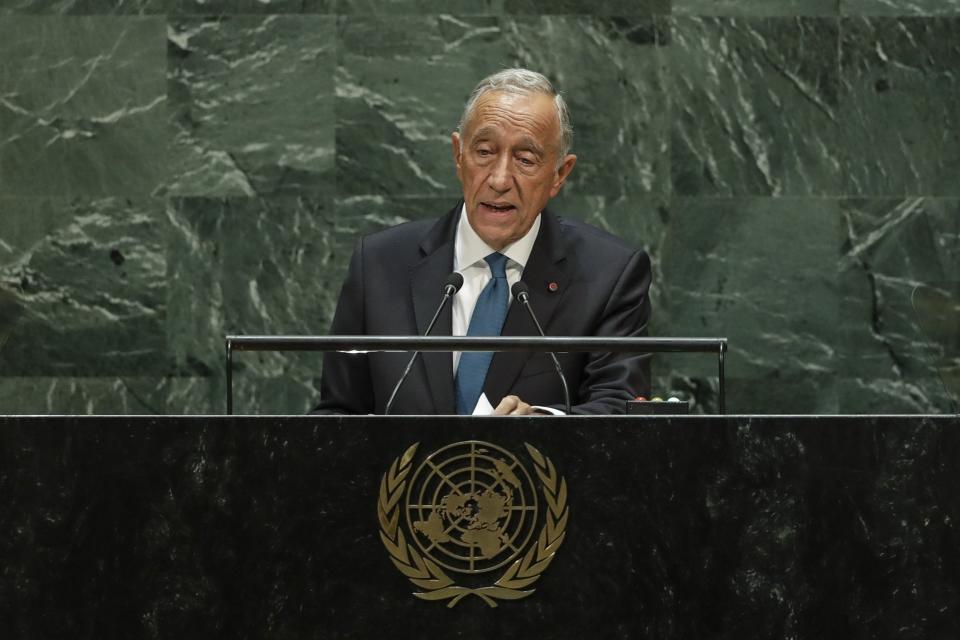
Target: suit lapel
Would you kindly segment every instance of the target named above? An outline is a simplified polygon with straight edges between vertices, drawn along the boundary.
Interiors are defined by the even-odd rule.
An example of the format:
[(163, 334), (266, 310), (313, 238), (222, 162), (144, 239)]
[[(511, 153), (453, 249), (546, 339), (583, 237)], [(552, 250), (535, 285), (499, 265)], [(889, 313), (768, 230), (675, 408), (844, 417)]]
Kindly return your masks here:
[[(454, 233), (462, 204), (458, 204), (451, 212), (437, 222), (423, 239), (419, 248), (424, 258), (411, 269), (411, 293), (418, 334), (424, 334), (442, 297), (442, 283), (452, 270), (454, 255)], [(421, 355), (435, 414), (454, 414), (455, 410), (451, 355), (446, 352), (425, 352)], [(452, 335), (452, 305), (448, 302), (430, 335)]]
[[(544, 210), (538, 235), (523, 273), (522, 280), (527, 284), (530, 292), (530, 303), (544, 329), (549, 333), (548, 327), (569, 284), (569, 275), (560, 222), (551, 214)], [(531, 354), (522, 352), (501, 352), (494, 354), (484, 387), (487, 398), (495, 407), (509, 392)], [(513, 300), (500, 335), (507, 336), (539, 335), (528, 313), (519, 302)], [(551, 291), (551, 284), (556, 284), (555, 288)]]

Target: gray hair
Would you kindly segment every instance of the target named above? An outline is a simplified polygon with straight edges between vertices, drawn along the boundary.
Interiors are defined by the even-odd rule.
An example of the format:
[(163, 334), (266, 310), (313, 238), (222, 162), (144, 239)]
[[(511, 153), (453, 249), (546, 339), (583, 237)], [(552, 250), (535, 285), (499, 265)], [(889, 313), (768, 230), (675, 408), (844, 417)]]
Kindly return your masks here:
[(491, 92), (503, 92), (522, 95), (541, 94), (551, 97), (555, 105), (560, 126), (558, 166), (569, 152), (572, 144), (573, 131), (566, 102), (545, 76), (537, 72), (521, 68), (508, 68), (486, 77), (476, 86), (466, 104), (458, 126), (458, 133), (462, 136), (467, 122), (472, 116), (477, 103), (482, 96)]

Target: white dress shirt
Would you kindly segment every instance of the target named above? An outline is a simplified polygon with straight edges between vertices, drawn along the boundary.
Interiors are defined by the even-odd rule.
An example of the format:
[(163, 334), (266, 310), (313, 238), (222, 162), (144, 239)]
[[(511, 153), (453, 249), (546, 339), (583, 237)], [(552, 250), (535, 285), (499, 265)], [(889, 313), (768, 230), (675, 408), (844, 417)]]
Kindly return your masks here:
[[(477, 301), (482, 291), (492, 277), (492, 273), (484, 258), (495, 251), (480, 238), (469, 223), (464, 205), (461, 211), (455, 238), (454, 257), (454, 270), (460, 273), (464, 279), (463, 286), (453, 299), (452, 312), (452, 335), (457, 336), (465, 336)], [(508, 283), (510, 287), (521, 279), (524, 268), (528, 260), (540, 228), (541, 220), (539, 214), (529, 231), (521, 238), (499, 251), (507, 256), (506, 271)], [(455, 374), (460, 358), (460, 352), (453, 352), (452, 366)]]
[[(455, 238), (454, 257), (454, 270), (460, 272), (464, 279), (464, 284), (453, 299), (452, 312), (452, 335), (457, 336), (465, 336), (477, 301), (483, 289), (493, 276), (490, 267), (483, 258), (495, 251), (480, 238), (469, 223), (464, 205), (461, 211)], [(508, 257), (505, 270), (510, 288), (520, 280), (538, 234), (542, 218), (538, 215), (532, 226), (523, 237), (499, 251)], [(494, 408), (483, 393), (481, 395), (473, 414), (487, 414), (492, 412)], [(556, 415), (564, 415), (563, 411), (548, 407), (532, 406), (535, 410)], [(461, 352), (453, 352), (452, 365), (455, 376), (460, 358)], [(512, 303), (512, 292), (509, 299)]]

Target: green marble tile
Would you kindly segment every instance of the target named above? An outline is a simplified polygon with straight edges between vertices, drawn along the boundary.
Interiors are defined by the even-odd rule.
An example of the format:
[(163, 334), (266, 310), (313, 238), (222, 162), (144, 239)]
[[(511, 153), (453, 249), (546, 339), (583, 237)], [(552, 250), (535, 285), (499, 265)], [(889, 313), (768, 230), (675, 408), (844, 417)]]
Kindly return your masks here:
[[(559, 29), (562, 41), (570, 43), (554, 52), (535, 52), (531, 68), (557, 68), (559, 86), (569, 102), (575, 133), (573, 150), (578, 156), (578, 163), (567, 183), (570, 192), (587, 195), (600, 195), (612, 199), (650, 194), (665, 195), (670, 192), (668, 147), (670, 132), (667, 62), (663, 44), (669, 39), (668, 27), (663, 19), (631, 18), (583, 18), (575, 20), (564, 19), (557, 27), (550, 27), (550, 19), (544, 19), (544, 30)], [(535, 37), (539, 26), (527, 24), (523, 39)], [(590, 68), (591, 73), (576, 73), (577, 68)]]
[[(288, 369), (284, 370), (283, 375), (257, 373), (252, 371), (241, 371), (235, 376), (234, 391), (234, 413), (240, 415), (302, 415), (307, 413), (316, 405), (319, 398), (319, 381), (322, 359), (319, 353), (310, 357), (299, 355), (291, 359), (291, 363)], [(212, 401), (212, 412), (225, 412), (225, 394), (217, 393)], [(301, 383), (300, 380), (308, 370), (314, 372), (313, 382)], [(253, 366), (262, 366), (261, 362)]]
[(216, 16), (221, 15), (334, 13), (338, 0), (3, 0), (0, 4), (0, 15), (30, 14), (57, 15), (114, 15), (163, 14)]
[(357, 16), (366, 15), (406, 15), (411, 16), (418, 15), (423, 16), (443, 13), (457, 15), (494, 15), (502, 12), (504, 0), (336, 0), (336, 12), (341, 15)]
[(870, 411), (871, 406), (910, 413), (949, 411), (949, 397), (936, 370), (939, 351), (922, 331), (910, 299), (916, 286), (947, 282), (960, 283), (960, 199), (911, 198), (906, 200), (888, 199), (847, 200), (842, 203), (844, 227), (843, 254), (840, 273), (842, 330), (838, 353), (839, 369), (846, 386), (842, 395), (844, 410), (850, 412)]
[[(450, 154), (450, 138), (470, 91), (481, 78), (505, 66), (526, 66), (543, 72), (555, 82), (569, 101), (575, 133), (574, 150), (580, 157), (567, 188), (580, 194), (602, 194), (608, 197), (663, 191), (666, 185), (666, 101), (662, 55), (658, 52), (656, 23), (650, 18), (627, 19), (560, 16), (537, 18), (418, 16), (374, 17), (340, 18), (337, 82), (337, 185), (339, 194), (456, 195), (460, 192)], [(584, 66), (594, 70), (588, 75), (571, 71)], [(414, 42), (408, 37), (413, 31), (420, 35)], [(540, 38), (537, 48), (528, 44)]]
[(226, 414), (226, 400), (223, 371), (225, 367), (221, 366), (219, 375), (201, 376), (194, 377), (182, 376), (172, 377), (164, 379), (164, 385), (162, 390), (166, 398), (166, 415), (193, 415)]
[(162, 203), (154, 200), (115, 198), (94, 200), (38, 198), (0, 198), (0, 211), (5, 222), (0, 243), (0, 288), (8, 318), (7, 340), (0, 355), (0, 376), (140, 376), (165, 375), (171, 368), (166, 354), (165, 305), (167, 288), (165, 247), (169, 233)]
[(173, 18), (169, 32), (169, 90), (172, 119), (172, 153), (175, 169), (166, 192), (172, 195), (217, 196), (328, 193), (332, 187), (334, 126), (333, 105), (334, 17), (329, 16), (244, 16), (219, 19)]
[[(198, 379), (180, 383), (181, 405), (201, 413), (223, 410), (224, 386), (224, 336), (231, 335), (326, 334), (355, 238), (372, 227), (369, 219), (338, 215), (328, 197), (219, 198), (185, 198), (172, 200), (168, 211), (177, 231), (170, 247), (168, 338), (172, 354), (182, 375)], [(319, 378), (321, 355), (308, 353), (290, 354), (244, 353), (237, 356), (238, 409), (274, 412), (303, 412), (316, 398), (314, 378)], [(300, 406), (291, 406), (292, 398), (299, 398)]]
[(847, 15), (905, 16), (933, 16), (960, 15), (960, 0), (840, 0), (842, 12)]
[[(340, 195), (358, 194), (413, 195), (445, 194), (456, 197), (458, 188), (450, 150), (450, 133), (455, 129), (462, 105), (474, 83), (486, 72), (478, 68), (501, 44), (498, 18), (455, 18), (448, 16), (398, 16), (389, 18), (369, 17), (341, 18), (338, 27), (338, 65), (336, 81), (337, 143), (337, 188)], [(418, 38), (409, 42), (409, 33), (418, 32)]]
[[(2, 356), (5, 347), (13, 331), (20, 319), (23, 313), (23, 308), (19, 303), (11, 285), (5, 282), (0, 288), (0, 356)], [(10, 246), (0, 240), (0, 249), (6, 250)], [(10, 287), (9, 289), (2, 287)]]
[(214, 16), (233, 15), (322, 14), (334, 13), (338, 0), (166, 0), (169, 14)]
[(59, 414), (78, 415), (161, 415), (167, 413), (167, 402), (166, 379), (133, 377), (127, 378), (78, 378), (58, 377), (0, 377), (0, 414), (22, 414), (45, 415)]
[[(168, 317), (171, 346), (178, 362), (189, 369), (191, 356), (210, 370), (218, 370), (223, 348), (223, 336), (229, 333), (248, 334), (277, 333), (319, 333), (326, 327), (329, 309), (339, 287), (340, 265), (347, 262), (334, 241), (343, 233), (336, 227), (329, 198), (276, 197), (219, 199), (193, 198), (172, 199), (168, 211), (176, 231), (169, 248), (170, 313)], [(196, 373), (209, 373), (197, 365)]]
[[(836, 290), (838, 217), (836, 200), (807, 198), (675, 198), (671, 206), (667, 235), (660, 258), (662, 277), (658, 326), (668, 328), (668, 335), (688, 337), (726, 337), (730, 340), (725, 372), (730, 379), (731, 410), (746, 412), (780, 406), (789, 411), (814, 412), (819, 408), (811, 399), (833, 402), (825, 393), (834, 386), (838, 303)], [(699, 359), (677, 369), (677, 375), (699, 378), (716, 376), (716, 360)], [(757, 402), (750, 403), (751, 394), (764, 394)]]
[(960, 195), (960, 182), (956, 178), (960, 165), (960, 79), (956, 73), (960, 60), (960, 18), (866, 18), (845, 20), (841, 40), (842, 80), (840, 116), (844, 123), (843, 166), (845, 192), (852, 195), (926, 195), (943, 196)]
[(645, 16), (657, 14), (670, 14), (671, 0), (504, 0), (504, 9), (506, 13), (546, 15), (555, 14), (583, 14), (601, 16)]
[(339, 14), (354, 15), (396, 14), (403, 15), (424, 15), (444, 13), (463, 16), (470, 15), (532, 14), (537, 15), (563, 15), (570, 14), (608, 16), (647, 16), (655, 14), (669, 14), (671, 0), (458, 0), (337, 0), (336, 10)]
[(5, 78), (0, 101), (0, 195), (134, 195), (151, 193), (162, 181), (166, 170), (165, 137), (164, 20), (157, 18), (14, 16), (0, 20), (0, 77)]
[(673, 103), (671, 147), (673, 189), (679, 195), (827, 195), (839, 192), (839, 150), (835, 144), (842, 125), (838, 115), (837, 20), (822, 18), (768, 18), (743, 19), (674, 17), (673, 37), (669, 49), (673, 79), (671, 94)]
[(3, 0), (0, 4), (0, 15), (27, 14), (82, 15), (146, 15), (161, 14), (166, 11), (168, 0)]
[(672, 7), (673, 15), (724, 16), (747, 16), (762, 17), (785, 16), (836, 16), (839, 12), (839, 3), (843, 0), (673, 0)]
[(771, 377), (747, 377), (731, 376), (727, 378), (727, 390), (726, 409), (728, 414), (794, 415), (811, 414), (838, 414), (840, 401), (836, 378), (829, 373), (811, 372), (800, 369), (787, 369)]

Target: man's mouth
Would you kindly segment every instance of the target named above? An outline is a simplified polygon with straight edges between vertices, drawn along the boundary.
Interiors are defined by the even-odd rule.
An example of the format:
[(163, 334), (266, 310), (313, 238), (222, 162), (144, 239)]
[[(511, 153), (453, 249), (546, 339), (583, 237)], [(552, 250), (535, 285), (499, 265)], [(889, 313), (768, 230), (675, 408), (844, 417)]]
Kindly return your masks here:
[(481, 207), (490, 212), (503, 214), (504, 213), (508, 213), (517, 210), (515, 206), (509, 203), (503, 202), (481, 202)]

